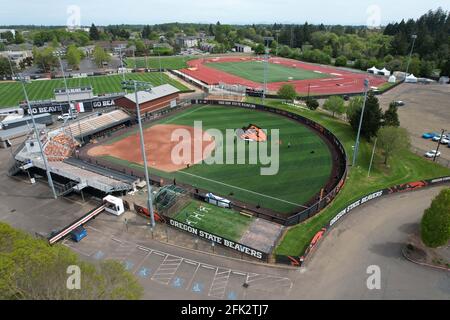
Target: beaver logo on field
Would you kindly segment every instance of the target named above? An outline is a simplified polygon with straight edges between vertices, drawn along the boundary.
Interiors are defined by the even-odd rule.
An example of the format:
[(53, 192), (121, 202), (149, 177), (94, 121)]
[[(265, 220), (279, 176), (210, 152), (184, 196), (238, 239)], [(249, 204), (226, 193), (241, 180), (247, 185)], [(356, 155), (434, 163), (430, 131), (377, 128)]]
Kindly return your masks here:
[(236, 135), (243, 140), (257, 142), (263, 142), (267, 141), (267, 135), (265, 131), (257, 126), (253, 124), (250, 124), (246, 127), (244, 127), (236, 130)]

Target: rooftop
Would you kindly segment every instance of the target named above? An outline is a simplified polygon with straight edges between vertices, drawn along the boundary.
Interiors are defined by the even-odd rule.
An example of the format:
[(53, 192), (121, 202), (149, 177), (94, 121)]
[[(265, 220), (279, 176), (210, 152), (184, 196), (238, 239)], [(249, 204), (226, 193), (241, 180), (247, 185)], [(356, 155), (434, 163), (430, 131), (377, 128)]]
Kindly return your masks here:
[[(138, 91), (138, 99), (140, 104), (155, 100), (172, 94), (180, 92), (180, 90), (169, 84), (165, 84), (160, 86), (154, 87), (149, 92), (147, 91)], [(135, 103), (136, 103), (135, 97), (135, 93), (131, 93), (127, 95), (126, 94), (125, 98)]]

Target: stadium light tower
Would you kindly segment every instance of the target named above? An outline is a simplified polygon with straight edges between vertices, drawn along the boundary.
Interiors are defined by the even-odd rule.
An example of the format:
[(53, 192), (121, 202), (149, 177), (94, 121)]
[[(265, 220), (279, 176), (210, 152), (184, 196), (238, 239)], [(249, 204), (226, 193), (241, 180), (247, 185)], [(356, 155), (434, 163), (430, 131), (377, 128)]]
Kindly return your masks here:
[[(54, 199), (57, 199), (57, 195), (51, 175), (48, 164), (41, 141), (39, 135), (31, 106), (25, 86), (26, 81), (24, 77), (20, 76), (16, 79), (21, 83), (22, 88), (26, 101), (29, 113), (32, 120), (34, 131), (38, 144), (42, 159), (43, 159), (44, 165), (46, 172), (48, 180), (49, 185), (53, 193)], [(9, 55), (8, 60), (11, 72), (12, 79), (16, 78), (12, 65)]]
[[(65, 73), (62, 62), (61, 58), (61, 54), (60, 54), (56, 52), (55, 55), (57, 56), (62, 74), (64, 82), (67, 98), (68, 105), (70, 118), (73, 119), (73, 115), (71, 102), (70, 98), (69, 91), (66, 78)], [(74, 139), (71, 127), (69, 125), (69, 130), (72, 140)], [(78, 122), (80, 134), (81, 136), (81, 130), (79, 120)], [(68, 119), (64, 119), (64, 124), (65, 126), (68, 121)]]
[(57, 200), (57, 195), (54, 186), (48, 164), (40, 138), (39, 133), (37, 129), (36, 124), (29, 100), (27, 92), (25, 86), (25, 79), (21, 77), (20, 76), (20, 80), (27, 104), (28, 108), (28, 111), (30, 114), (32, 121), (35, 134), (39, 147), (42, 159), (43, 159), (44, 165), (46, 172), (48, 180), (49, 185), (52, 191), (55, 200), (56, 198)]
[(361, 113), (358, 131), (357, 135), (356, 142), (354, 150), (353, 161), (352, 165), (353, 167), (357, 164), (356, 163), (358, 152), (360, 141), (360, 136), (362, 125), (363, 118), (366, 104), (368, 91), (369, 83), (369, 79), (365, 79), (364, 81), (364, 85), (365, 93), (363, 105)]
[(275, 39), (272, 37), (264, 37), (265, 59), (264, 68), (264, 79), (263, 98), (263, 106), (265, 103), (265, 101), (267, 89), (268, 67), (268, 63), (269, 57), (268, 59), (269, 49), (269, 43)]
[(141, 118), (140, 109), (138, 98), (138, 90), (151, 90), (152, 86), (150, 83), (132, 80), (121, 82), (125, 89), (130, 89), (135, 91), (136, 109), (138, 121), (140, 135), (140, 139), (141, 149), (144, 165), (145, 178), (146, 180), (148, 194), (147, 197), (147, 207), (150, 214), (151, 224), (151, 228), (155, 227), (155, 221), (152, 201), (151, 192), (151, 186), (149, 178), (147, 160), (145, 149), (145, 145)]
[(417, 35), (414, 34), (410, 37), (414, 40), (413, 41), (409, 56), (406, 70), (405, 74), (405, 78), (404, 81), (406, 81), (406, 78), (408, 74), (411, 61), (413, 51), (416, 39), (417, 39)]

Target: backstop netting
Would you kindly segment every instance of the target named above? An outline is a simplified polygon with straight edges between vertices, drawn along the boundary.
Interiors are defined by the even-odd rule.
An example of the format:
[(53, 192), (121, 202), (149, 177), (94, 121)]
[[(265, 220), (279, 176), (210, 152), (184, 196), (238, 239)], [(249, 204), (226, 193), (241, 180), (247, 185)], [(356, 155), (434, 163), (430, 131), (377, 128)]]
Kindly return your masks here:
[(187, 191), (175, 185), (163, 186), (155, 196), (154, 204), (158, 213), (162, 215), (170, 218), (174, 218), (178, 212), (179, 212), (192, 200), (187, 192)]

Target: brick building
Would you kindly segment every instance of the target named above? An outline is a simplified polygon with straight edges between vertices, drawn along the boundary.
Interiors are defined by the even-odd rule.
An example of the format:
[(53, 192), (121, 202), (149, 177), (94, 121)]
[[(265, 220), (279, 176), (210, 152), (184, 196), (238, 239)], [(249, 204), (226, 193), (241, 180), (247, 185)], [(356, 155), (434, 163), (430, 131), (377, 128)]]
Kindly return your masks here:
[[(151, 113), (160, 110), (171, 107), (175, 107), (178, 103), (179, 95), (180, 90), (169, 84), (164, 84), (164, 85), (153, 87), (151, 91), (138, 91), (138, 99), (140, 107), (141, 114)], [(116, 105), (121, 107), (125, 109), (134, 114), (136, 113), (136, 106), (135, 93), (131, 93), (123, 97), (115, 100)]]

